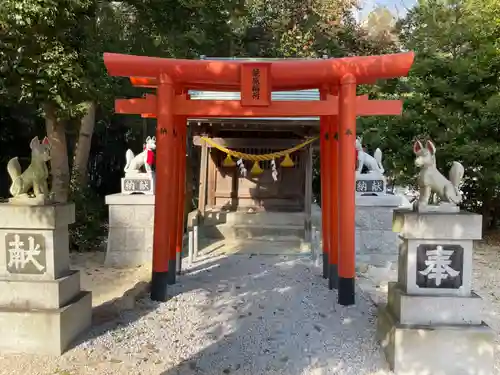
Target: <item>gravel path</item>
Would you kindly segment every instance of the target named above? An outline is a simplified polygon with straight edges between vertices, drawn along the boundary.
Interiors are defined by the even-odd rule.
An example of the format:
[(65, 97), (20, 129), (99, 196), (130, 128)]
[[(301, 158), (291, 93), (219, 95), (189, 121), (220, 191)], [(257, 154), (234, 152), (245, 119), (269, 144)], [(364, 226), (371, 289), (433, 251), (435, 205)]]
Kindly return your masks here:
[[(321, 269), (315, 267), (305, 257), (229, 255), (212, 257), (197, 264), (179, 279), (180, 283), (170, 288), (173, 297), (166, 303), (154, 303), (146, 296), (139, 296), (137, 303), (119, 303), (118, 308), (127, 310), (117, 313), (116, 309), (96, 309), (94, 327), (75, 347), (60, 358), (47, 356), (7, 355), (0, 356), (0, 375), (105, 375), (122, 374), (141, 375), (250, 374), (325, 375), (329, 374), (350, 375), (390, 375), (374, 335), (375, 309), (359, 290), (356, 307), (342, 307), (335, 304), (336, 294), (327, 289), (325, 280), (320, 277)], [(474, 264), (474, 288), (484, 299), (483, 318), (492, 328), (500, 333), (500, 245), (483, 243), (476, 245)], [(98, 269), (93, 261), (80, 267), (85, 273), (84, 284), (98, 283), (99, 301), (117, 290), (126, 290), (125, 282), (103, 290), (102, 279), (125, 278), (124, 271)], [(366, 269), (357, 281), (365, 292), (380, 301), (386, 300), (384, 279), (395, 278), (396, 270)], [(144, 278), (144, 271), (135, 270), (128, 281), (130, 285)], [(497, 339), (496, 371), (500, 375), (500, 340)]]
[(108, 322), (97, 326), (73, 349), (60, 358), (19, 355), (0, 356), (0, 374), (26, 374), (93, 375), (116, 374), (150, 375), (239, 374), (258, 375), (262, 374), (315, 375), (339, 374), (346, 375), (383, 375), (389, 373), (374, 337), (375, 312), (372, 305), (358, 291), (357, 306), (342, 307), (334, 303), (336, 295), (326, 287), (326, 282), (320, 276), (320, 269), (314, 268), (308, 259), (291, 257), (231, 255), (227, 257), (214, 257), (196, 265), (190, 272), (180, 278), (180, 283), (170, 289), (174, 296), (166, 303), (152, 303), (146, 296), (140, 299), (133, 310), (125, 311)]
[(496, 341), (495, 364), (496, 374), (500, 374), (500, 280), (500, 246), (496, 245), (489, 245), (485, 243), (475, 245), (473, 277), (473, 288), (483, 299), (483, 305), (482, 314), (484, 321), (488, 324), (497, 332)]

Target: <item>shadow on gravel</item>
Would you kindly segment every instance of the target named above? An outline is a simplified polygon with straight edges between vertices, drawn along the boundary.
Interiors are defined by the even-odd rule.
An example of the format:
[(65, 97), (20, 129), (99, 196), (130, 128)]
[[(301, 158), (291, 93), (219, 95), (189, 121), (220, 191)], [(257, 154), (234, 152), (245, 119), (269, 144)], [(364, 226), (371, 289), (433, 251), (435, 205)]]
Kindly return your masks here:
[[(86, 342), (88, 342), (106, 333), (125, 328), (128, 325), (140, 319), (156, 309), (161, 304), (149, 300), (149, 282), (139, 282), (124, 292), (122, 296), (106, 302), (94, 307), (92, 313), (92, 328), (78, 337), (71, 345), (68, 350), (70, 350)], [(187, 291), (187, 289), (180, 289), (175, 286), (169, 287), (169, 293), (171, 298), (178, 294)], [(218, 241), (210, 239), (202, 242), (203, 247), (213, 246)], [(203, 266), (195, 267), (191, 267), (189, 271), (191, 273), (195, 272), (197, 268), (206, 269), (207, 265), (206, 262)], [(183, 262), (187, 262), (187, 247), (183, 251)], [(177, 277), (177, 282), (182, 282), (183, 275)], [(212, 252), (217, 251), (218, 247), (210, 251)]]
[[(182, 335), (182, 322), (172, 328), (181, 331), (175, 334), (180, 339), (169, 343), (156, 341), (149, 360), (158, 364), (153, 372), (149, 369), (146, 374), (163, 375), (223, 374), (254, 375), (275, 374), (298, 375), (306, 374), (379, 375), (378, 371), (386, 367), (375, 339), (373, 308), (358, 292), (356, 307), (343, 307), (336, 304), (337, 294), (327, 288), (327, 281), (321, 277), (321, 269), (314, 267), (309, 258), (303, 256), (235, 254), (224, 256), (210, 254), (186, 270), (175, 285), (169, 286), (170, 300), (164, 304), (153, 302), (149, 299), (147, 283), (140, 283), (115, 300), (94, 308), (92, 329), (73, 345), (92, 345), (92, 340), (107, 333), (121, 340), (127, 327), (151, 313), (170, 319), (176, 314), (183, 314), (182, 303), (191, 299), (183, 295), (198, 295), (190, 311), (203, 318), (193, 330), (196, 334), (188, 337)], [(191, 354), (179, 363), (179, 350)], [(140, 364), (136, 373), (143, 373)]]
[(231, 255), (226, 258), (209, 261), (189, 270), (181, 279), (180, 283), (171, 288), (173, 295), (182, 294), (194, 289), (203, 289), (206, 300), (210, 302), (200, 307), (201, 313), (208, 318), (196, 329), (213, 342), (177, 365), (158, 373), (159, 375), (226, 374), (254, 375), (261, 374), (285, 374), (289, 375), (310, 374), (343, 374), (362, 375), (375, 374), (386, 367), (375, 339), (373, 306), (358, 293), (356, 307), (345, 307), (336, 305), (336, 292), (328, 290), (327, 281), (322, 279), (319, 269), (314, 267), (308, 259), (289, 256), (273, 256)]
[[(92, 326), (90, 330), (78, 337), (76, 341), (72, 343), (70, 350), (83, 343), (98, 337), (109, 331), (122, 328), (146, 315), (155, 309), (155, 306), (151, 306), (151, 303), (147, 304), (143, 303), (143, 299), (147, 298), (149, 293), (149, 283), (145, 282), (139, 282), (123, 293), (123, 295), (93, 308), (92, 313)], [(134, 311), (133, 315), (123, 313)]]

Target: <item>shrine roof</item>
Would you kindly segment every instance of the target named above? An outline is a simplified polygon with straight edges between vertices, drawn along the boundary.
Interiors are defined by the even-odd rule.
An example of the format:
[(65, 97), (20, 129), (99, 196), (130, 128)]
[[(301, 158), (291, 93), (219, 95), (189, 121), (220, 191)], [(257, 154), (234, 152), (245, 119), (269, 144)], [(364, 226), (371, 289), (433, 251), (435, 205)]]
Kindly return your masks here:
[(371, 84), (380, 79), (389, 79), (407, 75), (414, 59), (414, 52), (395, 54), (325, 59), (280, 59), (274, 60), (228, 59), (204, 59), (198, 60), (172, 59), (109, 53), (104, 53), (104, 62), (111, 76), (157, 78), (161, 72), (167, 74), (174, 83), (190, 90), (197, 90), (240, 91), (240, 69), (243, 64), (254, 61), (270, 63), (270, 72), (273, 91), (285, 91), (311, 89), (316, 89), (326, 85), (336, 85), (344, 75), (351, 74), (355, 76), (357, 84)]
[[(282, 91), (272, 92), (272, 101), (308, 101), (319, 100), (320, 98), (319, 90), (315, 89), (309, 89), (311, 90)], [(189, 90), (191, 100), (240, 100), (241, 96), (239, 92), (206, 91)], [(261, 117), (263, 118), (252, 118), (252, 120), (257, 121), (261, 120), (272, 121), (319, 121), (319, 117), (293, 117), (289, 118), (285, 117), (281, 118), (278, 117), (270, 118)], [(230, 121), (241, 118), (232, 118), (226, 120)]]
[[(310, 89), (306, 90), (284, 91), (278, 91), (272, 92), (272, 101), (297, 101), (320, 100), (320, 94), (318, 89)], [(241, 92), (219, 91), (206, 91), (190, 90), (189, 92), (191, 100), (241, 100)], [(272, 58), (254, 58), (232, 57), (212, 57), (200, 56), (200, 60), (209, 60), (228, 61), (226, 60), (253, 61), (257, 62), (266, 61), (291, 60), (303, 60), (305, 59), (289, 58), (284, 59)], [(319, 121), (319, 117), (287, 118), (252, 118), (252, 120), (259, 121), (259, 120), (272, 121)], [(227, 121), (238, 120), (245, 120), (242, 118), (232, 118)]]

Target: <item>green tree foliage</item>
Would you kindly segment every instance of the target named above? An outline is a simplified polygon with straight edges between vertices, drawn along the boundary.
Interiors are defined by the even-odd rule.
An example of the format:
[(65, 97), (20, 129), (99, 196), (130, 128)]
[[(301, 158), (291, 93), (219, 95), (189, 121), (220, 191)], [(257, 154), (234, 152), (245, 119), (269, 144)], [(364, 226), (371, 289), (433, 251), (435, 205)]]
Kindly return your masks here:
[[(1, 112), (3, 123), (11, 123), (10, 132), (4, 130), (2, 142), (9, 146), (8, 139), (15, 138), (20, 141), (12, 147), (4, 147), (6, 159), (16, 155), (29, 157), (28, 142), (16, 132), (15, 124), (31, 124), (24, 131), (37, 130), (29, 135), (43, 135), (43, 122), (14, 117), (20, 112), (43, 121), (53, 144), (51, 165), (53, 178), (52, 186), (59, 200), (72, 199), (77, 204), (78, 222), (72, 229), (72, 244), (78, 248), (92, 248), (104, 227), (96, 218), (101, 217), (104, 209), (101, 196), (97, 205), (88, 201), (96, 197), (95, 188), (101, 189), (105, 175), (87, 177), (79, 172), (84, 171), (94, 125), (84, 116), (90, 107), (96, 115), (96, 131), (100, 139), (92, 142), (99, 151), (92, 156), (89, 172), (106, 171), (106, 167), (123, 168), (116, 160), (122, 161), (127, 144), (137, 139), (140, 147), (143, 134), (140, 127), (116, 130), (117, 122), (112, 120), (114, 99), (118, 96), (137, 96), (140, 91), (131, 87), (126, 80), (109, 77), (102, 61), (103, 51), (173, 57), (195, 57), (202, 53), (227, 55), (232, 42), (230, 30), (229, 12), (236, 4), (212, 1), (131, 1), (115, 2), (92, 0), (3, 0), (0, 9), (0, 95), (2, 105), (9, 109)], [(73, 173), (70, 172), (68, 151), (76, 150)], [(106, 194), (117, 188), (117, 184), (109, 184)], [(134, 123), (133, 119), (122, 119), (121, 125)], [(87, 180), (93, 187), (93, 191), (86, 186)], [(1, 185), (4, 192), (9, 187)], [(70, 173), (73, 177), (70, 186)], [(7, 176), (1, 180), (9, 181)]]
[(59, 108), (70, 113), (76, 109), (74, 105), (82, 102), (87, 91), (82, 77), (85, 73), (83, 50), (86, 40), (85, 28), (96, 10), (92, 0), (45, 0), (41, 1), (23, 0), (4, 0), (0, 9), (0, 69), (4, 77), (1, 81), (1, 93), (15, 98), (19, 101), (31, 103), (42, 103), (51, 101), (57, 104)]
[[(370, 149), (380, 147), (384, 150), (385, 164), (399, 182), (413, 182), (415, 174), (411, 145), (416, 137), (433, 139), (438, 147), (438, 165), (445, 174), (452, 160), (459, 160), (466, 168), (467, 178), (465, 185), (468, 206), (481, 211), (489, 217), (497, 215), (500, 205), (497, 188), (500, 178), (495, 166), (500, 162), (499, 131), (500, 121), (499, 58), (500, 6), (497, 0), (422, 0), (396, 27), (386, 9), (376, 9), (363, 26), (355, 22), (351, 10), (357, 6), (355, 0), (288, 0), (168, 0), (128, 0), (117, 2), (90, 0), (3, 0), (0, 10), (0, 121), (24, 126), (27, 132), (39, 132), (44, 119), (69, 141), (58, 150), (73, 150), (78, 141), (81, 118), (91, 103), (96, 107), (96, 136), (92, 140), (93, 151), (89, 165), (90, 177), (87, 186), (74, 186), (70, 195), (79, 205), (116, 189), (117, 183), (104, 188), (104, 173), (121, 174), (123, 154), (127, 144), (136, 140), (139, 148), (143, 134), (136, 119), (112, 117), (115, 97), (136, 96), (140, 92), (130, 86), (126, 80), (109, 77), (102, 62), (102, 52), (112, 52), (195, 59), (199, 56), (306, 57), (365, 55), (410, 50), (417, 54), (414, 66), (408, 78), (392, 81), (376, 87), (363, 89), (376, 98), (405, 98), (405, 111), (401, 118), (364, 118), (359, 126)], [(87, 240), (103, 229), (81, 224), (74, 232), (73, 243), (80, 248), (95, 246)], [(21, 136), (15, 126), (0, 132), (0, 143), (7, 146)], [(91, 221), (102, 217), (102, 203), (78, 210)], [(51, 117), (42, 111), (48, 103), (55, 109)], [(319, 175), (313, 181), (319, 191)], [(69, 164), (67, 154), (61, 165)], [(16, 148), (25, 148), (25, 139)], [(9, 145), (8, 155), (15, 152)], [(63, 183), (69, 187), (69, 178)]]
[(233, 42), (233, 26), (230, 20), (236, 20), (244, 7), (244, 3), (233, 0), (228, 1), (218, 0), (174, 0), (170, 1), (156, 0), (129, 0), (123, 2), (133, 16), (136, 27), (142, 29), (140, 34), (148, 35), (153, 43), (148, 43), (148, 48), (142, 48), (142, 54), (164, 57), (191, 58), (196, 58), (203, 54), (213, 56), (228, 56)]
[(402, 47), (416, 52), (415, 62), (408, 78), (390, 82), (374, 91), (380, 97), (402, 96), (405, 100), (405, 109), (402, 118), (373, 119), (362, 122), (365, 128), (375, 127), (377, 136), (386, 158), (386, 163), (398, 182), (414, 182), (416, 171), (413, 163), (412, 144), (416, 138), (433, 140), (437, 147), (437, 166), (446, 176), (453, 159), (461, 162), (467, 171), (464, 186), (467, 207), (483, 213), (486, 225), (494, 224), (493, 217), (499, 214), (500, 203), (498, 192), (500, 177), (497, 170), (500, 163), (500, 64), (498, 3), (493, 1), (468, 0), (445, 1), (431, 0), (420, 2), (399, 25)]
[(235, 54), (242, 56), (275, 57), (321, 57), (325, 55), (334, 57), (380, 53), (391, 48), (391, 42), (376, 41), (368, 36), (366, 31), (355, 22), (352, 11), (357, 5), (356, 0), (337, 0), (333, 1), (317, 0), (308, 1), (294, 0), (289, 1), (277, 0), (249, 0), (246, 5), (246, 12), (244, 16), (239, 18), (239, 28), (235, 29), (240, 41)]
[(368, 35), (372, 38), (376, 40), (387, 41), (392, 41), (396, 42), (397, 38), (397, 34), (395, 29), (396, 23), (396, 18), (387, 7), (381, 6), (377, 6), (374, 10), (370, 12), (367, 18), (363, 23), (363, 25), (367, 31)]

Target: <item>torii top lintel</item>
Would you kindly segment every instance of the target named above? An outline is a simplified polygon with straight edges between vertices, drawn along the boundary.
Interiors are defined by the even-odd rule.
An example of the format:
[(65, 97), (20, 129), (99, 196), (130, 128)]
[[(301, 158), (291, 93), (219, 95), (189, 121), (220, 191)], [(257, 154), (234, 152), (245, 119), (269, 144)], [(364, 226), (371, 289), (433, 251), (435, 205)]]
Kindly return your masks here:
[[(355, 77), (357, 84), (366, 84), (373, 83), (378, 79), (386, 79), (395, 78), (407, 75), (415, 57), (413, 52), (395, 54), (327, 59), (288, 59), (269, 61), (272, 90), (294, 90), (320, 88), (326, 85), (337, 85), (343, 76), (350, 73)], [(130, 55), (110, 53), (104, 53), (104, 62), (110, 76), (135, 77), (156, 78), (162, 73), (167, 74), (174, 83), (186, 89), (218, 90), (219, 89), (239, 91), (240, 87), (240, 67), (253, 61), (237, 60), (229, 60), (225, 61), (174, 59)]]

